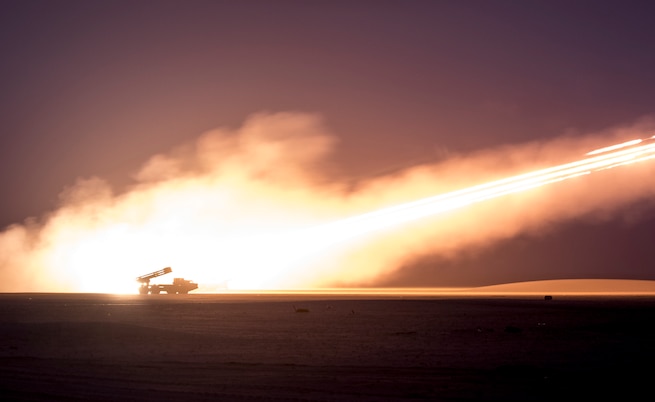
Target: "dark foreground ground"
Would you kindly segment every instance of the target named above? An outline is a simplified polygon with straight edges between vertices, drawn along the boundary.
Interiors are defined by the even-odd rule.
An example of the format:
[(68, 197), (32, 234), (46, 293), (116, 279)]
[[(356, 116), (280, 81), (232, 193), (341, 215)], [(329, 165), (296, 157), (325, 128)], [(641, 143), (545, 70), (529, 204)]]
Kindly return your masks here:
[(655, 344), (655, 298), (559, 297), (547, 302), (542, 297), (500, 298), (370, 298), (323, 296), (243, 296), (225, 295), (145, 296), (0, 294), (0, 400), (121, 401), (297, 400), (326, 401), (445, 400), (518, 401), (541, 400), (650, 400)]

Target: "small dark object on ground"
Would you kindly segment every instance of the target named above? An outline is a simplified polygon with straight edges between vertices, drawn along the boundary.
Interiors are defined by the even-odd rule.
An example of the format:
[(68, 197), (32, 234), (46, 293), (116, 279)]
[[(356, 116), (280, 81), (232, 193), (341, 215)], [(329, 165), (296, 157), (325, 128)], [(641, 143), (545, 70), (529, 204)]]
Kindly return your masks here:
[(544, 295), (544, 300), (549, 301), (549, 300), (553, 300), (553, 297), (550, 295), (546, 295), (545, 297)]

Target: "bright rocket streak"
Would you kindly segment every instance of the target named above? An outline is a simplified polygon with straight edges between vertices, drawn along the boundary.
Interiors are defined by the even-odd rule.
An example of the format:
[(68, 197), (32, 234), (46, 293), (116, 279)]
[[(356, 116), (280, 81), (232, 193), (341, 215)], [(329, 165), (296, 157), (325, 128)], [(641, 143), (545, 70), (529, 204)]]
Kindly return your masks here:
[[(454, 210), (480, 202), (589, 174), (595, 172), (655, 158), (655, 143), (649, 139), (648, 143), (638, 146), (624, 145), (617, 148), (607, 147), (610, 151), (599, 152), (595, 156), (564, 164), (534, 171), (411, 202), (381, 209), (375, 211), (302, 230), (281, 235), (260, 244), (266, 244), (257, 254), (266, 256), (267, 265), (276, 265), (280, 270), (259, 272), (256, 279), (250, 278), (244, 283), (234, 282), (237, 288), (258, 288), (270, 281), (275, 281), (276, 272), (286, 271), (294, 267), (300, 269), (308, 258), (316, 257), (316, 252), (321, 253), (338, 244), (347, 242), (353, 238), (430, 216)], [(292, 251), (288, 249), (288, 245), (295, 245)]]
[(387, 208), (316, 227), (312, 230), (325, 241), (336, 243), (363, 234), (383, 229), (392, 226), (464, 207), (479, 202), (565, 180), (598, 171), (655, 158), (655, 143), (650, 142), (637, 147), (627, 148), (643, 140), (634, 140), (628, 142), (600, 149), (592, 152), (600, 155), (495, 181)]
[(622, 148), (623, 148), (638, 144), (642, 142), (642, 139), (637, 139), (629, 141), (623, 143), (605, 147), (588, 152), (586, 155), (590, 156), (593, 155), (607, 152)]

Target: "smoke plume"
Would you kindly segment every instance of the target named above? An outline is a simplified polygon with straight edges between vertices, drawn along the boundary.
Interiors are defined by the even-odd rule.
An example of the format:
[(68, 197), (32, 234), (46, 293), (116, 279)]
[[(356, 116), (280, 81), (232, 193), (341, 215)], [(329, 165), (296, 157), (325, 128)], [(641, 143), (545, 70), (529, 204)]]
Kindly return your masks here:
[(383, 208), (582, 158), (586, 152), (609, 144), (654, 135), (649, 121), (592, 135), (563, 137), (548, 141), (501, 147), (416, 166), (379, 177), (351, 180), (339, 172), (333, 158), (338, 143), (318, 115), (298, 113), (254, 114), (239, 129), (218, 129), (204, 134), (194, 142), (149, 159), (134, 176), (134, 185), (116, 195), (109, 184), (100, 178), (81, 179), (61, 193), (59, 207), (44, 216), (7, 227), (0, 235), (0, 291), (68, 291), (134, 293), (138, 289), (134, 277), (170, 265), (176, 274), (200, 283), (200, 290), (235, 289), (288, 289), (371, 283), (417, 257), (428, 255), (452, 256), (464, 247), (479, 247), (523, 233), (538, 233), (568, 219), (612, 219), (616, 211), (632, 203), (655, 198), (655, 162), (645, 162), (595, 173), (482, 202), (443, 214), (354, 235), (348, 231), (329, 231), (330, 223)]

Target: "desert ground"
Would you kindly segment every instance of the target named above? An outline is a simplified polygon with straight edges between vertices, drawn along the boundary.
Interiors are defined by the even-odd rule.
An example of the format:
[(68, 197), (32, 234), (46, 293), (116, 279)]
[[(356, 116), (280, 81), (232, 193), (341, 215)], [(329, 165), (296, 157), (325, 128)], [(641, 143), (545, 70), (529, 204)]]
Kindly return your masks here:
[(286, 295), (211, 295), (207, 294), (132, 296), (93, 294), (0, 294), (0, 398), (5, 401), (255, 401), (259, 400), (330, 401), (384, 401), (423, 400), (468, 401), (590, 400), (594, 399), (649, 400), (655, 352), (655, 296), (558, 296), (546, 301), (543, 295), (500, 296)]

